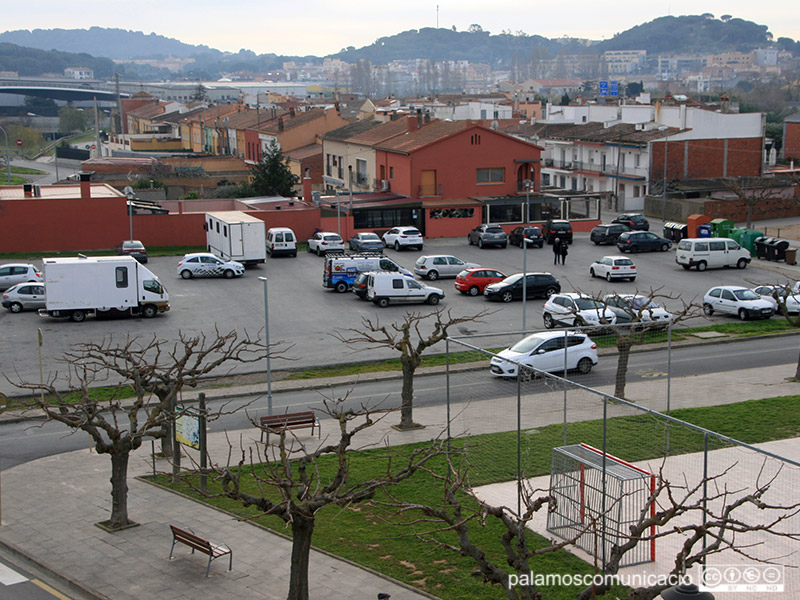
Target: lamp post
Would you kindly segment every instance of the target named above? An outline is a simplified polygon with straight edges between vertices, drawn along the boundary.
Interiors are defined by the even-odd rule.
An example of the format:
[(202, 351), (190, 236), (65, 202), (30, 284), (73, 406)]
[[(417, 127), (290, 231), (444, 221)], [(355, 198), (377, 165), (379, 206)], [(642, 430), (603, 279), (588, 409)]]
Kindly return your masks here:
[[(525, 233), (525, 228), (523, 227), (522, 235), (523, 247), (523, 277), (522, 300), (523, 311), (522, 316), (522, 325), (523, 333), (527, 331), (526, 327), (527, 301), (527, 256), (528, 242)], [(532, 183), (531, 179), (527, 179), (523, 181), (525, 187), (526, 193), (525, 214), (523, 220), (526, 225), (529, 221), (529, 196)]]
[(0, 127), (0, 131), (2, 131), (5, 137), (6, 155), (7, 176), (8, 180), (8, 185), (11, 185), (11, 172), (9, 152), (9, 145), (8, 138), (6, 130), (2, 127)]
[(271, 385), (271, 367), (270, 356), (269, 319), (268, 294), (268, 281), (267, 277), (257, 277), (264, 283), (264, 302), (265, 324), (265, 342), (267, 349), (266, 359), (267, 373), (267, 390), (268, 414), (270, 417), (273, 413)]
[(134, 193), (131, 191), (126, 194), (127, 200), (127, 206), (129, 214), (129, 240), (133, 241), (132, 227), (132, 223), (133, 203)]

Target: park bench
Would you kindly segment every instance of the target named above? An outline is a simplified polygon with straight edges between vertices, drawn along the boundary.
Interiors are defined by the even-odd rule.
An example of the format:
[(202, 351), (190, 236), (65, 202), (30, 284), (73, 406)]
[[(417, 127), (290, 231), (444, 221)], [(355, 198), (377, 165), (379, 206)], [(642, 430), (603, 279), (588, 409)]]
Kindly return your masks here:
[(266, 432), (266, 440), (268, 443), (270, 432), (279, 433), (284, 430), (293, 429), (311, 428), (312, 436), (316, 427), (319, 438), (321, 435), (320, 422), (313, 411), (305, 411), (307, 412), (287, 413), (260, 417), (259, 421), (261, 430), (261, 441), (264, 441), (264, 435)]
[(194, 534), (191, 530), (182, 529), (170, 524), (173, 536), (172, 547), (170, 553), (169, 560), (171, 560), (176, 543), (181, 543), (192, 548), (192, 554), (197, 550), (209, 556), (206, 574), (208, 578), (211, 562), (215, 559), (226, 555), (230, 555), (229, 566), (229, 572), (232, 568), (232, 550), (226, 544), (215, 544)]

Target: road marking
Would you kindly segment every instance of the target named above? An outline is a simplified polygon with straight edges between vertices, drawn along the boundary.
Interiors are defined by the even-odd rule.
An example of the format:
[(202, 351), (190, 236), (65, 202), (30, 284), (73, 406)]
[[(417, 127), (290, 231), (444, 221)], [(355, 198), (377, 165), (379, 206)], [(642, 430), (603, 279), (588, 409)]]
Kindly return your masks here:
[(0, 563), (0, 584), (8, 586), (28, 581), (28, 578), (15, 571), (4, 564)]
[(60, 600), (73, 600), (69, 597), (56, 590), (47, 584), (37, 579), (32, 579), (31, 582), (50, 594), (56, 598)]

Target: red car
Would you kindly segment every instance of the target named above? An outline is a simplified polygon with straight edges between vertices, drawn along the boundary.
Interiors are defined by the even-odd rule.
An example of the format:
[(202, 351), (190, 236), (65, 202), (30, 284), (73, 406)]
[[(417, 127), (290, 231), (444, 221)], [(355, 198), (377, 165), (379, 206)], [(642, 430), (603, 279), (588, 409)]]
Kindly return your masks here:
[(480, 267), (463, 270), (457, 276), (455, 282), (455, 288), (462, 293), (474, 296), (482, 294), (485, 287), (490, 284), (499, 282), (505, 279), (506, 275), (497, 270), (487, 268)]

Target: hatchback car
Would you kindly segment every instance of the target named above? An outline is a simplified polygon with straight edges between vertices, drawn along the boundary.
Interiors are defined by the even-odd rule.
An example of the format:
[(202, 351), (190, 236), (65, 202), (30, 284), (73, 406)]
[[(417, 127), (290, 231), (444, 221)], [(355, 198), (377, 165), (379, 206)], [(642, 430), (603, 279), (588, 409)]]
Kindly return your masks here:
[(143, 264), (148, 262), (148, 258), (146, 249), (142, 242), (137, 240), (128, 240), (122, 242), (115, 247), (116, 253), (118, 255), (126, 255), (133, 256), (138, 261)]
[[(523, 273), (517, 273), (506, 278), (500, 282), (488, 285), (484, 289), (484, 297), (488, 300), (498, 300), (506, 303), (523, 298)], [(535, 297), (549, 297), (559, 292), (561, 288), (559, 281), (550, 273), (545, 272), (541, 273), (527, 273), (527, 287), (525, 292), (526, 300)]]
[(775, 312), (774, 304), (748, 288), (734, 286), (721, 286), (710, 289), (705, 295), (703, 301), (703, 311), (708, 317), (715, 313), (736, 315), (742, 320), (761, 318), (770, 318)]
[(540, 228), (535, 226), (518, 226), (509, 235), (509, 243), (512, 245), (516, 245), (522, 248), (526, 246), (537, 246), (541, 249), (544, 244), (544, 240), (542, 232)]
[(329, 252), (344, 252), (344, 242), (338, 233), (330, 232), (317, 232), (307, 241), (307, 252), (314, 252), (319, 256), (323, 256)]
[(539, 332), (526, 337), (513, 346), (502, 351), (492, 358), (490, 369), (492, 375), (502, 378), (516, 378), (521, 365), (530, 369), (521, 369), (520, 378), (529, 380), (536, 370), (547, 372), (563, 372), (566, 364), (566, 370), (577, 370), (583, 374), (589, 373), (594, 365), (598, 364), (597, 346), (585, 333), (570, 331), (568, 332)]
[(194, 277), (224, 277), (230, 279), (244, 274), (244, 265), (235, 261), (225, 261), (210, 253), (195, 253), (185, 255), (178, 264), (177, 271), (178, 275), (185, 279), (190, 279)]
[(637, 274), (636, 266), (631, 259), (623, 256), (605, 256), (593, 262), (590, 267), (589, 272), (592, 277), (604, 277), (609, 282), (616, 279), (627, 279), (634, 282)]
[(457, 277), (459, 273), (466, 269), (476, 268), (481, 265), (473, 263), (468, 263), (454, 256), (446, 255), (425, 255), (418, 258), (414, 267), (414, 273), (420, 277), (431, 280), (435, 280), (441, 277)]
[(635, 253), (646, 251), (658, 251), (667, 252), (672, 246), (672, 242), (667, 239), (650, 232), (638, 231), (625, 232), (620, 234), (617, 240), (617, 246), (620, 251)]
[(43, 282), (42, 276), (39, 270), (31, 264), (13, 263), (15, 264), (7, 264), (0, 266), (0, 290), (5, 290), (18, 283), (31, 282)]
[(393, 247), (397, 252), (404, 248), (415, 248), (422, 251), (423, 245), (423, 238), (421, 233), (416, 227), (395, 227), (383, 234), (383, 241), (386, 247)]
[(367, 289), (368, 277), (371, 272), (360, 272), (356, 277), (351, 287), (351, 290), (359, 299), (364, 300), (366, 299)]
[(2, 294), (2, 306), (14, 314), (26, 309), (37, 309), (45, 307), (45, 285), (38, 283), (20, 283), (9, 288)]
[(622, 214), (612, 220), (612, 223), (620, 223), (625, 225), (634, 230), (649, 231), (649, 222), (642, 214)]
[(595, 245), (608, 244), (615, 244), (620, 234), (631, 230), (628, 226), (620, 223), (614, 223), (610, 224), (604, 224), (598, 225), (591, 230), (590, 239)]
[(478, 267), (463, 270), (458, 274), (454, 285), (456, 290), (464, 294), (475, 296), (482, 294), (486, 286), (495, 283), (499, 282), (506, 278), (506, 275), (497, 270)]
[(653, 299), (647, 296), (631, 294), (627, 295), (610, 294), (605, 296), (603, 300), (607, 306), (617, 317), (616, 323), (643, 322), (643, 323), (656, 322), (662, 323), (666, 326), (673, 319), (673, 315), (664, 308)]
[(558, 325), (573, 326), (577, 327), (589, 325), (593, 326), (608, 325), (616, 323), (616, 316), (603, 302), (579, 293), (564, 293), (551, 296), (545, 304), (543, 310), (544, 327), (550, 329)]
[(543, 229), (544, 240), (549, 244), (553, 244), (555, 239), (557, 238), (570, 245), (573, 241), (573, 230), (570, 222), (566, 220), (548, 220)]
[(776, 313), (781, 314), (787, 313), (791, 315), (794, 314), (800, 314), (800, 294), (792, 291), (787, 287), (774, 285), (764, 285), (753, 288), (754, 292), (763, 298), (772, 303)]
[(493, 225), (483, 224), (470, 231), (467, 237), (467, 241), (471, 245), (475, 244), (482, 249), (489, 246), (498, 246), (502, 248), (506, 247), (508, 243), (508, 237), (504, 230), (498, 225)]
[(352, 236), (349, 241), (349, 247), (351, 250), (363, 252), (382, 252), (385, 247), (385, 245), (377, 234), (370, 232), (361, 232)]

